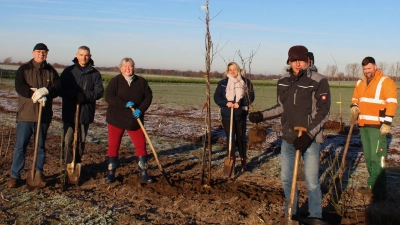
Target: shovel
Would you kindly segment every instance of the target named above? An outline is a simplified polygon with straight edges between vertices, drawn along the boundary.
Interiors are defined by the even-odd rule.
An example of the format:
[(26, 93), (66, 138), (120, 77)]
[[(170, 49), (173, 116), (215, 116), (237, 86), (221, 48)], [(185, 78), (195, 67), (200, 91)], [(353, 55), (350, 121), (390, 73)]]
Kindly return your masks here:
[(41, 171), (35, 170), (37, 159), (38, 146), (39, 140), (40, 128), (41, 122), (42, 108), (44, 107), (43, 103), (39, 103), (39, 107), (38, 118), (36, 128), (35, 143), (34, 154), (31, 171), (27, 173), (27, 177), (26, 182), (28, 190), (32, 190), (40, 186), (41, 181), (40, 172)]
[(72, 162), (67, 164), (67, 168), (68, 182), (69, 184), (73, 184), (77, 185), (78, 184), (81, 170), (81, 164), (79, 163), (75, 163), (76, 154), (79, 141), (78, 133), (79, 129), (79, 112), (80, 106), (78, 103), (76, 106), (76, 112), (74, 128), (74, 137), (73, 141), (72, 158)]
[(342, 179), (342, 176), (344, 172), (346, 157), (349, 146), (354, 125), (358, 117), (352, 116), (351, 121), (351, 126), (350, 126), (348, 135), (345, 146), (344, 151), (342, 158), (341, 166), (340, 167), (338, 172), (340, 180)]
[[(172, 186), (170, 182), (167, 178), (159, 161), (158, 158), (157, 154), (147, 133), (140, 119), (141, 118), (137, 118), (137, 121), (141, 128), (151, 149), (157, 164), (160, 171), (164, 178), (170, 187), (171, 186)], [(132, 107), (129, 108), (134, 112), (134, 108)]]
[[(294, 165), (294, 169), (292, 179), (292, 183), (290, 195), (290, 199), (288, 209), (288, 221), (292, 221), (292, 216), (294, 205), (294, 199), (297, 182), (298, 169), (300, 157), (300, 150), (296, 150), (296, 153)], [(302, 127), (296, 127), (298, 126), (294, 127), (294, 130), (298, 130), (298, 136), (302, 136), (302, 132), (306, 132), (307, 130), (306, 128)]]
[(229, 140), (228, 155), (224, 162), (224, 167), (223, 171), (226, 176), (231, 177), (233, 174), (235, 162), (234, 158), (231, 158), (232, 144), (232, 134), (233, 120), (233, 116), (234, 108), (231, 108), (230, 122), (229, 135)]

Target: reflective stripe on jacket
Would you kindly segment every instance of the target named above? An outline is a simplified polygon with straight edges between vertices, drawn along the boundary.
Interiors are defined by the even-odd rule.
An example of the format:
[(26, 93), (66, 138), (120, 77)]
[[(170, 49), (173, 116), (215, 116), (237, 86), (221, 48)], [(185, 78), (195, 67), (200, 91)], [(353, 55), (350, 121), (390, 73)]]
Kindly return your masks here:
[(358, 80), (353, 94), (352, 101), (352, 105), (356, 104), (359, 108), (360, 112), (358, 120), (358, 125), (361, 126), (370, 125), (375, 126), (379, 126), (383, 123), (391, 125), (393, 117), (395, 113), (397, 105), (397, 88), (395, 84), (392, 79), (382, 73), (381, 70), (377, 70), (374, 76), (368, 85), (365, 76), (362, 80)]

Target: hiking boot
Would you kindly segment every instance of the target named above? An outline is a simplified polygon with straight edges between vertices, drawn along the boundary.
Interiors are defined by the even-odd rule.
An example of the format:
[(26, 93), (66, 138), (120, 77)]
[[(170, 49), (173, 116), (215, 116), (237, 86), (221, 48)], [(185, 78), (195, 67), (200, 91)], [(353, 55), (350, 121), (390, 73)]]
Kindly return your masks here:
[(372, 189), (371, 189), (367, 187), (362, 187), (357, 190), (360, 194), (367, 195), (373, 195), (373, 193)]
[(7, 183), (7, 187), (10, 188), (16, 188), (18, 179), (11, 177), (10, 177)]

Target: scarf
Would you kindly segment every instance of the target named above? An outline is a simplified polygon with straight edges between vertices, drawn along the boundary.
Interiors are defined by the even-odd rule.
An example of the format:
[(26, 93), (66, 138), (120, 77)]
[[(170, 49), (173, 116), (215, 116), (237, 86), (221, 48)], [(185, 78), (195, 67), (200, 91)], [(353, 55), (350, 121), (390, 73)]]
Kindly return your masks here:
[(133, 81), (134, 75), (128, 76), (124, 76), (123, 74), (123, 76), (128, 83), (128, 85), (129, 87), (132, 81)]
[[(228, 79), (228, 83), (226, 89), (226, 97), (228, 101), (234, 101), (234, 99), (238, 102), (243, 98), (245, 94), (246, 88), (244, 81), (243, 81), (241, 76), (239, 75), (235, 78), (233, 77), (229, 74), (227, 74)], [(235, 98), (236, 95), (236, 100)]]

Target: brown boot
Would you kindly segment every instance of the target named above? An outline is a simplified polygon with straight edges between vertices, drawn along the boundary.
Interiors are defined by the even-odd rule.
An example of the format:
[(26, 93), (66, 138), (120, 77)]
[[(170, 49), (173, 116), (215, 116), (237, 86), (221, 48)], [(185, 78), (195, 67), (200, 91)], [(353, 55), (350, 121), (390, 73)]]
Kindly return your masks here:
[(18, 179), (11, 177), (10, 177), (7, 183), (7, 187), (10, 188), (16, 188), (17, 184), (17, 181)]

